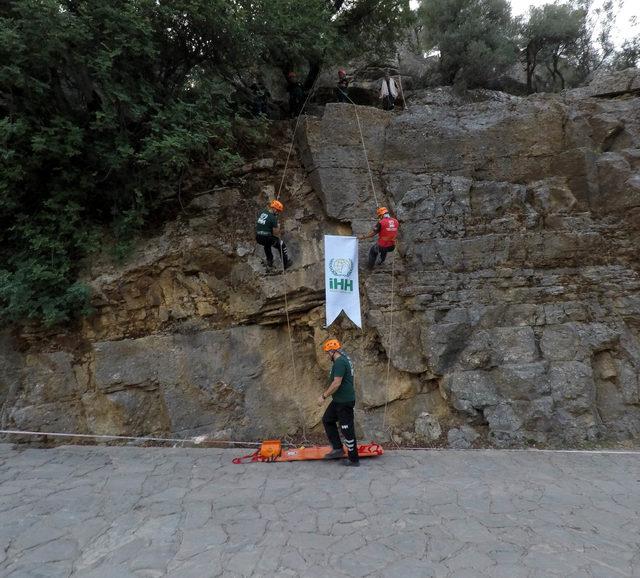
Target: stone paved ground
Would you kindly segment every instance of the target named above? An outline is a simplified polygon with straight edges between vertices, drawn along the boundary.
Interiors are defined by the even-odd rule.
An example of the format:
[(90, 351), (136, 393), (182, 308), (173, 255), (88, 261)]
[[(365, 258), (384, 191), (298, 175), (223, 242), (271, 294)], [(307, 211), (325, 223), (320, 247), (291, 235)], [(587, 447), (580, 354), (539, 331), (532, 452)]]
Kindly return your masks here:
[(0, 444), (0, 576), (5, 577), (208, 577), (213, 576), (404, 577), (599, 577), (640, 576), (640, 454), (593, 454), (479, 451), (390, 452), (355, 469), (322, 462), (234, 465), (229, 462), (238, 452), (229, 450), (83, 447), (17, 451)]

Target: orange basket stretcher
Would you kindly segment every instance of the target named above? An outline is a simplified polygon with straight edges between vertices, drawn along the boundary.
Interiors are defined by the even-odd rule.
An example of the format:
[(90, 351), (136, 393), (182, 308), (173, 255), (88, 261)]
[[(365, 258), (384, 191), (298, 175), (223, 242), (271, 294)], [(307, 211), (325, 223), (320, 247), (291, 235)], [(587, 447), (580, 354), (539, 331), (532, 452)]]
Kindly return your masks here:
[[(258, 462), (281, 462), (315, 460), (321, 460), (332, 450), (332, 446), (318, 446), (291, 448), (283, 449), (280, 440), (265, 440), (256, 452), (232, 460), (234, 464), (238, 464)], [(381, 456), (384, 452), (383, 448), (377, 443), (361, 444), (357, 446), (359, 458), (361, 458)], [(344, 447), (344, 454), (346, 459), (348, 453)]]

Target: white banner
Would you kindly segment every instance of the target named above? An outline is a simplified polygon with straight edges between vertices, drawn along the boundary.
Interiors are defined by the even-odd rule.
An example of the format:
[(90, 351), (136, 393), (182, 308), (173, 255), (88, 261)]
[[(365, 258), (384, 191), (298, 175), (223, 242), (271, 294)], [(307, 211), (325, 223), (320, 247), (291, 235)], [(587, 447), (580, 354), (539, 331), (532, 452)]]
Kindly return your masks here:
[(326, 327), (330, 326), (343, 309), (346, 314), (358, 327), (362, 327), (359, 295), (358, 268), (358, 250), (357, 237), (324, 235), (325, 259), (325, 283), (326, 305)]

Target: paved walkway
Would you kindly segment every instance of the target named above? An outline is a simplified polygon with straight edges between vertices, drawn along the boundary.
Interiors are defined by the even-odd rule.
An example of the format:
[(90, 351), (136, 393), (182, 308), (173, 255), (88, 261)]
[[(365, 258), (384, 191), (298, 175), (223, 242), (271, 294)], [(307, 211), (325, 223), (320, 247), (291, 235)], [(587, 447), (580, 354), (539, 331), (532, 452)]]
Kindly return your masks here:
[(322, 462), (234, 465), (229, 462), (238, 452), (230, 450), (191, 449), (64, 447), (52, 450), (13, 451), (9, 445), (0, 445), (0, 577), (161, 577), (266, 576), (343, 577), (381, 576), (398, 578), (425, 577), (640, 577), (640, 455), (477, 451), (390, 452), (355, 469)]

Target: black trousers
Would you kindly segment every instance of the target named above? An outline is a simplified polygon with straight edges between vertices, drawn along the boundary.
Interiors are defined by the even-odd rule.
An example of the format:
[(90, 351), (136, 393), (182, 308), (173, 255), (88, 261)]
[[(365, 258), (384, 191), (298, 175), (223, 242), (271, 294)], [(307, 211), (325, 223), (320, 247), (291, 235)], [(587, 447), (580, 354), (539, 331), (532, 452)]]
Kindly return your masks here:
[(388, 95), (383, 97), (383, 109), (386, 110), (393, 110), (395, 105), (395, 99), (392, 95)]
[(256, 235), (256, 239), (257, 243), (263, 246), (268, 264), (269, 266), (273, 265), (273, 257), (272, 248), (276, 248), (281, 255), (284, 264), (288, 267), (289, 259), (287, 248), (284, 241), (273, 235)]
[(368, 266), (370, 269), (373, 268), (376, 262), (376, 258), (380, 255), (380, 264), (384, 263), (386, 258), (387, 253), (393, 252), (395, 250), (395, 246), (387, 247), (380, 247), (376, 242), (371, 248), (368, 255)]
[(349, 101), (348, 94), (348, 88), (342, 88), (338, 86), (336, 89), (337, 102), (341, 103), (345, 103)]
[(345, 444), (348, 450), (348, 456), (350, 461), (355, 462), (359, 461), (355, 431), (354, 416), (354, 411), (355, 402), (339, 403), (332, 401), (327, 408), (322, 419), (326, 434), (334, 450), (335, 449), (341, 449), (342, 445), (338, 428), (338, 422), (340, 425), (340, 430), (344, 438)]

